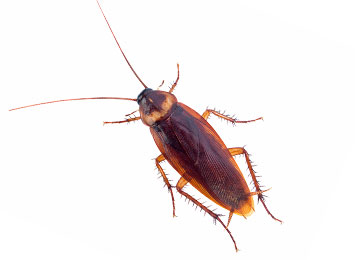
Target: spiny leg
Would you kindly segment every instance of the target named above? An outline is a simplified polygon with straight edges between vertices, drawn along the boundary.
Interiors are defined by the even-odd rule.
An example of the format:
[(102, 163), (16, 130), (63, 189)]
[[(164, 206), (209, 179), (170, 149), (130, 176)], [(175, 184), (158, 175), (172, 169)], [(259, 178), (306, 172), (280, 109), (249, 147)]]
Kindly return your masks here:
[(140, 120), (140, 117), (133, 117), (135, 118), (131, 118), (124, 120), (120, 121), (116, 121), (108, 122), (107, 121), (103, 122), (104, 126), (106, 124), (114, 124), (118, 123), (116, 124), (123, 123), (127, 123), (133, 121)]
[[(231, 221), (232, 217), (234, 213), (234, 209), (232, 207), (231, 210), (230, 210), (228, 219), (227, 226), (228, 227)], [(268, 189), (263, 191), (255, 192), (251, 192), (248, 194), (246, 195), (248, 196), (252, 196), (260, 194), (265, 192), (271, 189), (271, 188)], [(246, 216), (243, 215), (243, 216), (246, 220)], [(255, 212), (254, 208), (253, 209)]]
[(179, 80), (179, 64), (177, 64), (177, 68), (178, 72), (177, 74), (177, 78), (171, 87), (169, 91), (169, 93), (172, 93), (176, 86)]
[(273, 215), (268, 209), (265, 203), (265, 200), (262, 193), (265, 192), (260, 189), (260, 186), (258, 182), (250, 160), (249, 155), (245, 149), (241, 147), (236, 147), (238, 148), (229, 148), (229, 152), (233, 155), (231, 156), (244, 154), (253, 182), (255, 186), (256, 192), (251, 192), (250, 196), (254, 195), (258, 195), (258, 200), (261, 201), (264, 207), (267, 212), (273, 219), (282, 223), (282, 221), (273, 216)]
[(177, 191), (182, 195), (184, 196), (211, 216), (212, 216), (213, 219), (216, 220), (221, 223), (222, 227), (223, 226), (230, 236), (234, 244), (236, 251), (238, 251), (238, 249), (236, 245), (236, 243), (232, 235), (227, 226), (223, 223), (218, 214), (217, 214), (210, 210), (200, 202), (187, 193), (182, 190), (184, 186), (188, 183), (188, 181), (182, 177), (181, 177), (178, 182), (176, 186)]
[(206, 110), (202, 115), (202, 117), (206, 120), (208, 119), (211, 113), (221, 118), (233, 123), (246, 123), (253, 122), (259, 120), (263, 120), (263, 117), (260, 117), (256, 119), (243, 121), (235, 119), (235, 118), (228, 116), (214, 110), (210, 109), (206, 109)]
[(161, 154), (155, 159), (156, 165), (163, 178), (165, 183), (168, 188), (169, 191), (171, 195), (173, 207), (173, 217), (176, 217), (175, 212), (175, 207), (174, 198), (172, 190), (172, 185), (170, 184), (168, 179), (164, 171), (160, 165), (161, 162), (165, 160), (165, 157)]
[(136, 110), (130, 113), (125, 115), (127, 117), (139, 111), (139, 109)]

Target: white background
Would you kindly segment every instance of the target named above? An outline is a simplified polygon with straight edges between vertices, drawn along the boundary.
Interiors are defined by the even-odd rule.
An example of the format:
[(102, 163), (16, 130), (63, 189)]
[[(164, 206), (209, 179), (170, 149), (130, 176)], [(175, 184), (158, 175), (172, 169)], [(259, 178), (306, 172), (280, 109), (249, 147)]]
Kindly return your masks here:
[[(118, 50), (94, 0), (33, 1), (3, 1), (0, 6), (1, 42), (0, 54), (1, 116), (0, 222), (0, 259), (138, 259), (143, 257), (154, 259), (272, 259), (354, 259), (353, 242), (355, 212), (353, 199), (354, 169), (354, 129), (355, 10), (353, 1), (201, 1), (124, 1), (102, 0), (102, 6), (122, 46), (137, 72), (148, 86), (156, 88), (164, 78), (169, 85), (176, 78), (176, 61), (181, 64), (181, 79), (175, 93), (179, 100), (201, 113), (207, 106), (227, 111), (242, 120), (264, 116), (264, 121), (234, 127), (213, 117), (210, 121), (229, 147), (246, 146), (266, 187), (271, 187), (267, 203), (271, 211), (285, 222), (281, 225), (271, 219), (259, 203), (251, 218), (233, 217), (230, 228), (241, 251), (236, 254), (228, 234), (217, 224), (176, 195), (177, 218), (173, 219), (170, 195), (159, 178), (153, 160), (159, 153), (146, 126), (139, 122), (126, 125), (102, 126), (102, 121), (119, 120), (137, 108), (137, 103), (126, 101), (85, 101), (55, 104), (8, 113), (9, 108), (55, 99), (100, 96), (136, 97), (143, 88), (133, 76)], [(178, 181), (178, 175), (165, 162), (164, 167), (174, 181)], [(244, 160), (237, 158), (249, 182)], [(218, 208), (218, 213), (229, 214), (224, 209)], [(191, 187), (187, 190), (200, 197)]]

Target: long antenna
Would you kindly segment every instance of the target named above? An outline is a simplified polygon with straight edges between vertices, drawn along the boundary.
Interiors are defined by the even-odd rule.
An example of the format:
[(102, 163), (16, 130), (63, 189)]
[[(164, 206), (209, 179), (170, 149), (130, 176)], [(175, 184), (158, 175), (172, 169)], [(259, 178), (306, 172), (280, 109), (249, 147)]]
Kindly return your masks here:
[(96, 0), (97, 3), (106, 22), (116, 42), (120, 50), (128, 65), (134, 74), (144, 87), (144, 88), (148, 88), (140, 78), (135, 71), (126, 57), (122, 49), (121, 48), (119, 43), (106, 17), (102, 9), (98, 0)]
[(59, 102), (72, 101), (85, 100), (102, 99), (113, 99), (135, 101), (137, 101), (137, 99), (128, 98), (112, 97), (94, 97), (90, 98), (81, 98), (67, 99), (51, 101), (34, 104), (20, 107), (11, 109), (8, 111), (12, 111), (25, 108), (41, 105), (54, 103)]

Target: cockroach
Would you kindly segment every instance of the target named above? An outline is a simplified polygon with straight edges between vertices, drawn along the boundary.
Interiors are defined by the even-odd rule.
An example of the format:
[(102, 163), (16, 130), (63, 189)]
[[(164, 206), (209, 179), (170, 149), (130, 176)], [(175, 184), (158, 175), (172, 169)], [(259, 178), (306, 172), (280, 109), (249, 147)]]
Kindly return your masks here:
[[(238, 251), (237, 245), (228, 227), (234, 213), (245, 218), (254, 213), (254, 203), (253, 196), (256, 195), (269, 215), (275, 220), (281, 222), (268, 209), (265, 203), (264, 193), (261, 189), (250, 160), (248, 152), (242, 147), (228, 148), (211, 125), (207, 121), (211, 114), (235, 124), (252, 122), (262, 120), (262, 116), (253, 120), (241, 121), (212, 109), (207, 109), (202, 116), (189, 107), (178, 101), (173, 92), (179, 80), (179, 63), (177, 67), (177, 77), (168, 92), (149, 88), (145, 84), (137, 74), (131, 65), (121, 47), (98, 1), (96, 0), (102, 14), (121, 53), (132, 71), (145, 89), (136, 98), (102, 97), (67, 99), (45, 102), (12, 109), (9, 111), (40, 105), (66, 101), (100, 99), (113, 99), (135, 101), (140, 105), (138, 110), (126, 115), (130, 117), (120, 121), (104, 122), (104, 124), (118, 124), (141, 120), (150, 130), (152, 136), (161, 154), (155, 159), (155, 163), (166, 185), (171, 196), (172, 202), (173, 217), (175, 217), (175, 203), (173, 188), (179, 193), (213, 218), (215, 222), (218, 221), (228, 233), (234, 244), (234, 248)], [(185, 185), (189, 183), (209, 199), (223, 208), (229, 211), (227, 225), (221, 220), (220, 216), (184, 190)], [(237, 155), (244, 155), (255, 189), (255, 191), (251, 192), (241, 171), (233, 157)], [(176, 185), (172, 186), (160, 164), (165, 159), (181, 176)], [(138, 111), (140, 116), (131, 117), (131, 115)]]

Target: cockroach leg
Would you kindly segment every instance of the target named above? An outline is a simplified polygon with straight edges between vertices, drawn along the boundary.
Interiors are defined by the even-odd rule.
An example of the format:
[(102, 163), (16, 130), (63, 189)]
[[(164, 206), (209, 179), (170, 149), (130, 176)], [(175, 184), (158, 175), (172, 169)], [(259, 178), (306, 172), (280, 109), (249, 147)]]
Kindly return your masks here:
[(177, 78), (171, 87), (169, 91), (169, 93), (172, 93), (176, 86), (179, 80), (179, 64), (177, 64), (177, 69), (178, 73), (177, 74)]
[(248, 196), (252, 196), (261, 194), (266, 192), (270, 190), (272, 188), (269, 188), (269, 189), (261, 191), (250, 192), (248, 195)]
[(233, 155), (231, 156), (244, 154), (248, 167), (249, 170), (254, 184), (256, 191), (255, 193), (249, 195), (258, 195), (258, 200), (261, 201), (265, 209), (270, 216), (275, 220), (281, 223), (282, 223), (282, 221), (273, 216), (273, 215), (268, 209), (265, 203), (265, 200), (262, 193), (265, 192), (260, 189), (260, 186), (258, 182), (250, 160), (249, 155), (245, 149), (241, 147), (236, 147), (238, 148), (229, 148), (229, 152)]
[(176, 217), (175, 212), (175, 202), (172, 190), (172, 185), (170, 184), (168, 179), (164, 171), (160, 165), (161, 162), (165, 160), (165, 158), (162, 154), (158, 156), (155, 161), (156, 161), (156, 165), (163, 178), (165, 183), (168, 188), (169, 191), (171, 195), (173, 207), (173, 217)]
[(234, 209), (231, 209), (230, 213), (229, 214), (227, 225), (227, 229), (231, 221), (232, 217), (234, 213)]
[(130, 113), (125, 115), (127, 117), (139, 111), (139, 109), (136, 110)]
[(182, 177), (181, 177), (178, 182), (176, 186), (177, 191), (182, 195), (199, 207), (207, 213), (214, 219), (221, 223), (222, 227), (223, 226), (230, 236), (234, 244), (236, 251), (238, 251), (238, 249), (235, 241), (234, 238), (228, 228), (222, 221), (219, 216), (219, 215), (210, 210), (200, 202), (187, 193), (183, 191), (183, 187), (188, 183), (188, 181)]
[(112, 124), (127, 123), (133, 121), (140, 120), (140, 117), (133, 117), (135, 118), (131, 118), (124, 120), (120, 121), (116, 121), (108, 122), (107, 121), (103, 122), (104, 126), (106, 124)]
[(225, 115), (212, 109), (206, 109), (206, 110), (202, 115), (202, 117), (206, 120), (208, 119), (211, 113), (221, 118), (233, 123), (246, 123), (253, 122), (259, 120), (263, 120), (263, 117), (260, 117), (256, 119), (243, 121), (239, 120), (236, 119)]

